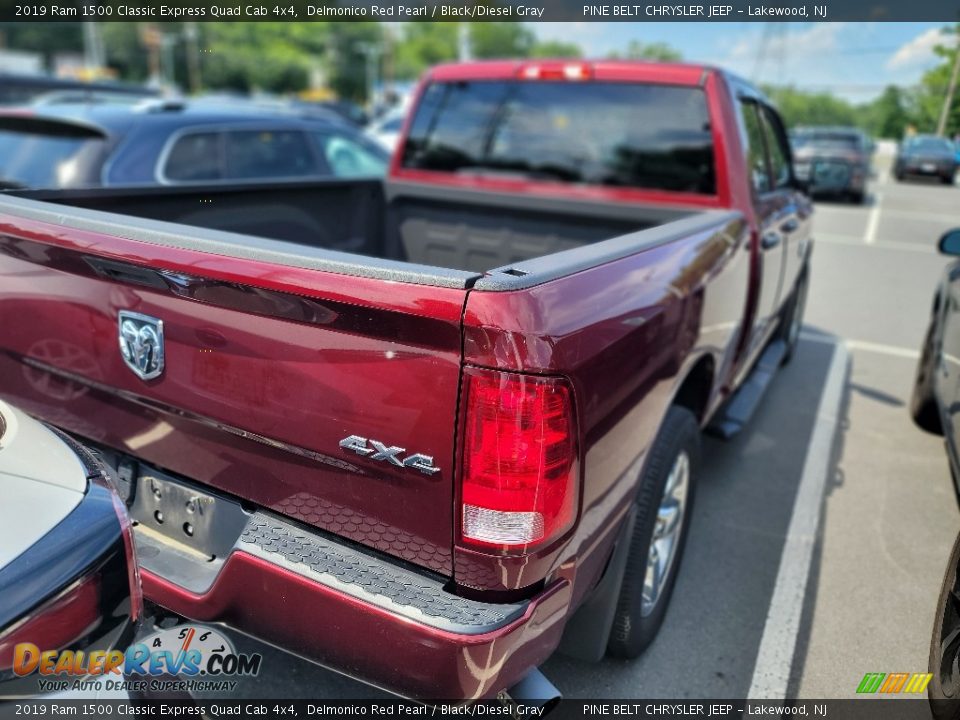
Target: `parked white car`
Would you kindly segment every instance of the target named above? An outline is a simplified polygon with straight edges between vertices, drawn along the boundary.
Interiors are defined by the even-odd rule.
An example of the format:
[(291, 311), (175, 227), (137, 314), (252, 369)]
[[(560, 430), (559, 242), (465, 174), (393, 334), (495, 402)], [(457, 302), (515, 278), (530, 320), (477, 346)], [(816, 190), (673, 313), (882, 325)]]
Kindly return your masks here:
[(33, 695), (44, 691), (38, 680), (66, 680), (70, 677), (39, 673), (40, 652), (83, 649), (86, 653), (126, 648), (133, 637), (142, 608), (139, 576), (136, 567), (130, 524), (125, 507), (115, 489), (113, 476), (95, 454), (68, 436), (50, 428), (0, 400), (0, 624), (0, 697)]

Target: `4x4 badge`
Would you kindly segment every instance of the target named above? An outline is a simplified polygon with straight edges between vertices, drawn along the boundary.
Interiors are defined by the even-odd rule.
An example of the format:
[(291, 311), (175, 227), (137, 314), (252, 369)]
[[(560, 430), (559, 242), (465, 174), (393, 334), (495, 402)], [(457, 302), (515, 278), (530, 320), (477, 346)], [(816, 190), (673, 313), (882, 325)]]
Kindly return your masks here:
[(127, 366), (141, 379), (148, 380), (160, 377), (164, 368), (164, 346), (163, 321), (144, 314), (121, 310), (118, 315), (120, 352)]
[(370, 440), (352, 434), (338, 443), (341, 448), (351, 450), (359, 455), (367, 457), (372, 460), (384, 461), (399, 467), (416, 469), (425, 474), (431, 475), (441, 470), (433, 465), (433, 457), (419, 453), (411, 455), (401, 460), (398, 456), (406, 451), (403, 447), (389, 446), (375, 440)]

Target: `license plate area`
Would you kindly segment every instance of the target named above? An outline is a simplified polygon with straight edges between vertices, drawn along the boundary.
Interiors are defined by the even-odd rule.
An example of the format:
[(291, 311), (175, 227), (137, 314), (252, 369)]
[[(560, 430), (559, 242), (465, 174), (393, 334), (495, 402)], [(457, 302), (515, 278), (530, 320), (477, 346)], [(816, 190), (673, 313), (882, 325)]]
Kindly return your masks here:
[(133, 520), (145, 528), (202, 555), (208, 560), (223, 558), (230, 552), (246, 523), (247, 515), (238, 504), (226, 498), (217, 496), (158, 470), (141, 465), (136, 476), (134, 498), (130, 511)]

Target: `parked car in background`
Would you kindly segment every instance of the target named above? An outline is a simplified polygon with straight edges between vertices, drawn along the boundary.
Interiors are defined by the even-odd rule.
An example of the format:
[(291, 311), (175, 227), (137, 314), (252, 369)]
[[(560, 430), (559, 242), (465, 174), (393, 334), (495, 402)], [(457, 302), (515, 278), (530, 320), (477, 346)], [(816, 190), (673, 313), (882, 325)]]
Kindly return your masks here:
[(393, 152), (397, 146), (407, 112), (405, 108), (395, 108), (385, 113), (382, 117), (373, 121), (366, 127), (365, 132), (368, 137), (377, 143), (388, 152)]
[(794, 169), (799, 179), (807, 183), (811, 193), (843, 196), (856, 203), (862, 203), (865, 197), (866, 185), (870, 172), (870, 163), (874, 145), (861, 129), (850, 127), (801, 127), (794, 130), (791, 134), (794, 157)]
[(893, 168), (893, 174), (899, 182), (910, 176), (938, 177), (943, 184), (952, 184), (958, 166), (955, 147), (948, 139), (932, 135), (917, 135), (904, 140), (898, 149)]
[[(139, 576), (135, 560), (132, 532), (126, 508), (116, 492), (112, 473), (93, 453), (69, 437), (38, 422), (20, 410), (0, 401), (0, 632), (0, 695), (31, 695), (38, 692), (37, 673), (31, 669), (39, 659), (39, 652), (65, 650), (101, 651), (126, 648), (133, 637), (142, 606)], [(15, 652), (20, 644), (34, 645), (35, 650)]]
[(33, 102), (39, 96), (56, 91), (85, 92), (122, 94), (141, 99), (159, 96), (159, 91), (142, 85), (112, 82), (89, 82), (38, 75), (0, 72), (0, 105), (21, 105)]
[(952, 475), (960, 498), (960, 365), (955, 358), (960, 358), (960, 309), (952, 299), (960, 295), (960, 227), (943, 235), (938, 245), (942, 254), (957, 258), (945, 268), (942, 278), (934, 294), (930, 322), (925, 336), (917, 369), (910, 407), (914, 421), (922, 428), (932, 433), (944, 435)]
[[(929, 432), (944, 435), (947, 460), (957, 497), (960, 503), (960, 365), (957, 360), (960, 355), (960, 311), (955, 300), (960, 293), (960, 227), (943, 235), (939, 243), (940, 252), (956, 259), (945, 268), (942, 279), (935, 292), (930, 322), (923, 344), (910, 405), (911, 414), (918, 425)], [(934, 720), (960, 720), (960, 574), (960, 535), (949, 555), (936, 610), (930, 648), (928, 671), (933, 675), (927, 690)]]
[(299, 100), (292, 104), (294, 108), (315, 109), (320, 109), (324, 111), (336, 113), (339, 117), (357, 127), (364, 127), (369, 121), (369, 117), (366, 111), (359, 105), (353, 102), (346, 100), (330, 100), (314, 102)]
[[(701, 429), (730, 438), (746, 426), (778, 369), (796, 352), (808, 288), (813, 206), (794, 175), (783, 121), (766, 97), (750, 84), (714, 67), (613, 60), (596, 62), (508, 61), (447, 65), (428, 72), (386, 183), (375, 179), (33, 191), (0, 194), (5, 253), (0, 253), (0, 395), (28, 403), (37, 415), (95, 444), (126, 481), (148, 600), (193, 621), (223, 622), (391, 692), (423, 698), (551, 700), (556, 692), (537, 669), (558, 647), (583, 659), (635, 658), (653, 641), (666, 615), (691, 522), (700, 469)], [(86, 351), (80, 361), (39, 353), (37, 342), (51, 339)], [(65, 379), (80, 389), (66, 400), (48, 389)], [(187, 519), (183, 504), (196, 501), (210, 511)]]
[(65, 188), (156, 184), (163, 185), (248, 181), (282, 178), (307, 180), (323, 177), (375, 177), (384, 175), (390, 155), (345, 122), (304, 116), (298, 112), (243, 102), (215, 103), (207, 101), (149, 100), (136, 104), (66, 102), (27, 107), (0, 109), (0, 188)]

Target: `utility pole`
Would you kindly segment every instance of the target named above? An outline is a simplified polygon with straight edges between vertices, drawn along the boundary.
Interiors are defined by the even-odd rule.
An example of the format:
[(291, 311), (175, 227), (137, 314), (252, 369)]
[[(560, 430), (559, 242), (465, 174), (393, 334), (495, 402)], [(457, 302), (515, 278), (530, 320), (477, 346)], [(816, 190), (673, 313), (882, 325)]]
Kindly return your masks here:
[(94, 22), (85, 22), (83, 28), (84, 63), (88, 73), (100, 72), (105, 64), (105, 56), (103, 44), (98, 23)]
[(937, 135), (941, 137), (945, 135), (947, 124), (952, 106), (960, 72), (960, 30), (958, 30), (957, 37), (957, 46), (955, 50), (955, 56), (951, 75), (937, 128)]
[(186, 47), (188, 78), (188, 82), (191, 93), (195, 94), (200, 91), (201, 85), (200, 65), (197, 41), (198, 41), (198, 31), (196, 22), (186, 22), (184, 25), (184, 35)]
[(468, 23), (460, 22), (458, 24), (458, 61), (463, 62), (470, 61), (472, 57)]
[(366, 63), (366, 72), (367, 102), (369, 107), (373, 107), (375, 89), (377, 82), (377, 72), (380, 58), (383, 52), (382, 48), (375, 42), (357, 42), (355, 45), (357, 51), (364, 55)]

